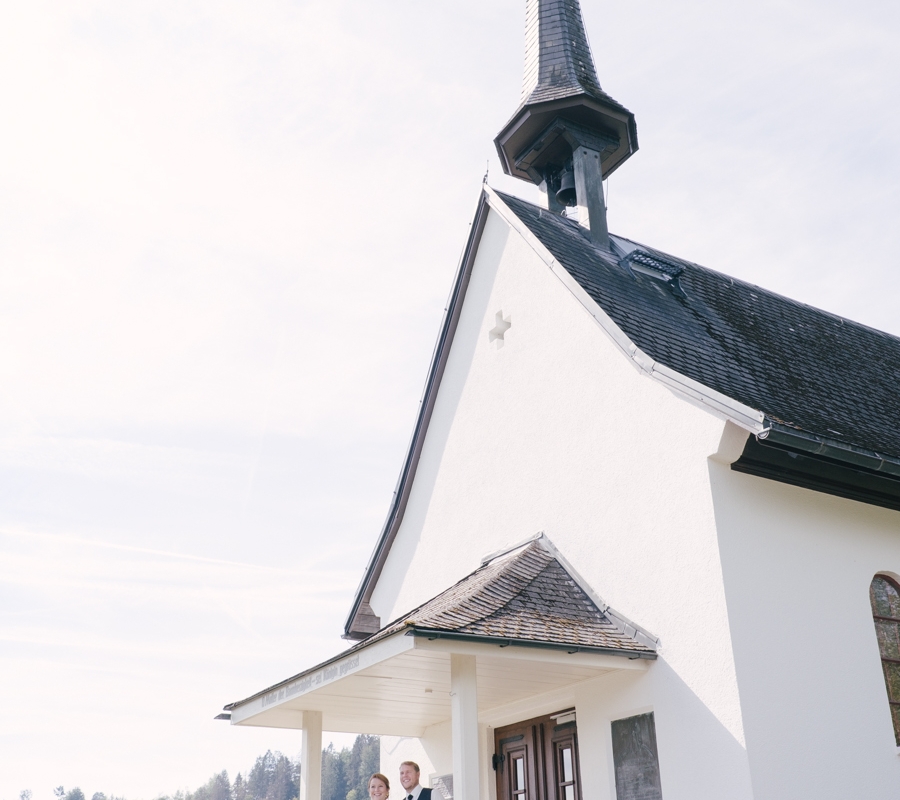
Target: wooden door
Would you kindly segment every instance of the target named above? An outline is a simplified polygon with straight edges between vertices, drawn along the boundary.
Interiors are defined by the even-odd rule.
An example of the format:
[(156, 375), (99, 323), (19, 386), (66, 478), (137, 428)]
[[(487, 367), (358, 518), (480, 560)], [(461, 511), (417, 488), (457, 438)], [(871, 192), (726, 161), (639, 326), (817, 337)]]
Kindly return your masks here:
[(498, 800), (545, 800), (539, 789), (540, 777), (538, 772), (540, 744), (536, 738), (535, 731), (532, 725), (526, 724), (510, 726), (495, 730), (495, 751), (493, 762), (497, 775)]
[(545, 748), (547, 763), (548, 800), (581, 800), (576, 724), (574, 720), (561, 725), (548, 726), (545, 732)]
[(495, 748), (493, 764), (496, 771), (498, 800), (581, 800), (576, 727), (574, 720), (560, 725), (556, 721), (561, 715), (557, 714), (526, 721), (495, 730)]

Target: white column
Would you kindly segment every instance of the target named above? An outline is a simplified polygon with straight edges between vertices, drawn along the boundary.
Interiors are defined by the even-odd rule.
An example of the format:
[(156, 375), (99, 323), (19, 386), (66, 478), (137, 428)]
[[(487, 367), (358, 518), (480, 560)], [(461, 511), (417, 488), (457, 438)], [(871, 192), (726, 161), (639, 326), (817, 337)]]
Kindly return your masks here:
[(318, 711), (303, 711), (300, 787), (299, 800), (321, 800), (322, 730), (322, 713)]
[(578, 147), (573, 154), (573, 165), (575, 177), (579, 224), (590, 229), (592, 240), (600, 246), (609, 248), (609, 236), (607, 224), (605, 203), (603, 195), (600, 153), (584, 147)]
[(476, 656), (451, 654), (451, 701), (452, 723), (453, 781), (455, 800), (479, 800), (480, 786), (479, 763), (479, 740), (476, 662)]

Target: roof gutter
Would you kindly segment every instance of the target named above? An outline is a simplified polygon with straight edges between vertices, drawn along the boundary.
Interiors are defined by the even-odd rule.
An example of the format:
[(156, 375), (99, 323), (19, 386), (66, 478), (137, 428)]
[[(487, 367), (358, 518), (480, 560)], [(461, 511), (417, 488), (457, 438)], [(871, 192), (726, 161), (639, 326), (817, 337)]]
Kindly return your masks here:
[(883, 454), (830, 439), (782, 424), (766, 418), (767, 426), (757, 434), (757, 439), (762, 443), (821, 457), (855, 468), (880, 473), (900, 481), (900, 458)]
[(430, 640), (441, 639), (495, 645), (502, 648), (513, 646), (538, 649), (562, 651), (569, 654), (580, 653), (589, 653), (611, 655), (633, 659), (639, 659), (657, 660), (657, 653), (646, 650), (635, 651), (612, 648), (586, 646), (495, 637), (459, 632), (452, 632), (415, 627), (405, 634)]

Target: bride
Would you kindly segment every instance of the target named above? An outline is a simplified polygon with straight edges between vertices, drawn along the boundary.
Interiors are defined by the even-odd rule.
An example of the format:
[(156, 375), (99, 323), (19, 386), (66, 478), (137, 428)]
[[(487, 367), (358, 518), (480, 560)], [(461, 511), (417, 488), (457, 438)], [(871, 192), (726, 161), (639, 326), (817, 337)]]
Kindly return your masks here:
[(368, 789), (370, 800), (388, 800), (390, 787), (388, 778), (384, 775), (380, 773), (374, 773), (370, 778), (368, 784)]

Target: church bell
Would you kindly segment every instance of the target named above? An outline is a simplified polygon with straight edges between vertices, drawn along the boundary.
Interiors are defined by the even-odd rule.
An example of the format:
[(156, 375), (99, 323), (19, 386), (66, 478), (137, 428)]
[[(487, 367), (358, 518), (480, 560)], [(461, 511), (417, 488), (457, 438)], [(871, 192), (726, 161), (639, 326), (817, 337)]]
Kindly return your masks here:
[(567, 166), (562, 172), (560, 178), (560, 187), (556, 194), (556, 198), (563, 206), (570, 207), (576, 205), (576, 199), (575, 178), (574, 171), (571, 166)]

